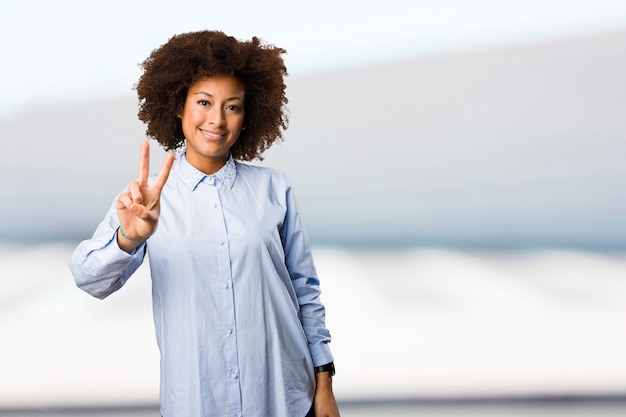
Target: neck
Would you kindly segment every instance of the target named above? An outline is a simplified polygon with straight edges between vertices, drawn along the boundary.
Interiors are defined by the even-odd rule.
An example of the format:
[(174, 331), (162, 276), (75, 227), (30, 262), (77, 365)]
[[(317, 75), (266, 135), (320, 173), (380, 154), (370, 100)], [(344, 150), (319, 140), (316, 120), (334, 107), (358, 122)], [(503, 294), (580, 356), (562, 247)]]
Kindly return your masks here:
[(194, 167), (205, 174), (212, 175), (219, 171), (226, 163), (228, 160), (228, 155), (224, 158), (203, 158), (200, 160), (196, 160), (196, 158), (189, 158), (189, 154), (186, 154), (185, 157), (188, 162)]

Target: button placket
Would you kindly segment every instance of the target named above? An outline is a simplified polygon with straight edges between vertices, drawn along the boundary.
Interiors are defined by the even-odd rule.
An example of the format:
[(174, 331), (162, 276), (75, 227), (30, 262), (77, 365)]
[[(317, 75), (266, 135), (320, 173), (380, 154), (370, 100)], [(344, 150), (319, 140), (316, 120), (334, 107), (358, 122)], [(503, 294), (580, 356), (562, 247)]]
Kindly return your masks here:
[(215, 222), (214, 247), (220, 260), (219, 265), (220, 286), (223, 290), (221, 297), (223, 309), (221, 313), (223, 334), (223, 353), (227, 366), (227, 395), (226, 402), (230, 404), (233, 410), (241, 408), (241, 396), (240, 375), (237, 350), (237, 341), (235, 317), (234, 292), (232, 277), (230, 267), (230, 251), (226, 225), (221, 198), (218, 185), (214, 199), (210, 204)]

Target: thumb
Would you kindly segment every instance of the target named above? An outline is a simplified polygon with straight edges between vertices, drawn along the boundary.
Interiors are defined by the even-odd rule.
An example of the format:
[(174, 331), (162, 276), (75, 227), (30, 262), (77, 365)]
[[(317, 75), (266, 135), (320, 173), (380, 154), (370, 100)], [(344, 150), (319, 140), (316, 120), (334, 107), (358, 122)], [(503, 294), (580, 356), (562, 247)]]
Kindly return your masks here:
[(150, 210), (149, 210), (144, 206), (140, 204), (131, 204), (130, 209), (131, 213), (140, 219), (151, 223), (154, 221), (153, 217), (154, 217)]

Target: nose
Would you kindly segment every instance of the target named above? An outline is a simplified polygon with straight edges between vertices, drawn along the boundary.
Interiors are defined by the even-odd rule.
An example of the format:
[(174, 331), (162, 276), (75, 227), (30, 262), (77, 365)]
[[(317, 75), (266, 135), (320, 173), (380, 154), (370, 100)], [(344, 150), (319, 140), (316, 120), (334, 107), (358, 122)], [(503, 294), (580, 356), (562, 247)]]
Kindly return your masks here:
[(208, 120), (210, 124), (217, 126), (221, 126), (220, 127), (225, 125), (225, 119), (223, 109), (218, 106), (214, 106), (211, 110), (208, 116)]

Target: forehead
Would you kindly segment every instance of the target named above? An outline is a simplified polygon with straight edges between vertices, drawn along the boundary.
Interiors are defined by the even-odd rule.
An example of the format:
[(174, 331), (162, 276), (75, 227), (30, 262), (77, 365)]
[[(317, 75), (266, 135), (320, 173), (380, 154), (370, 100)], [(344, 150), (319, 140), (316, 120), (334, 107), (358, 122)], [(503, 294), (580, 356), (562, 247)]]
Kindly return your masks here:
[(245, 88), (242, 82), (233, 75), (222, 74), (202, 78), (193, 83), (189, 89), (189, 93), (197, 93), (201, 92), (210, 94), (211, 95), (223, 94), (236, 96), (242, 98), (245, 92)]

